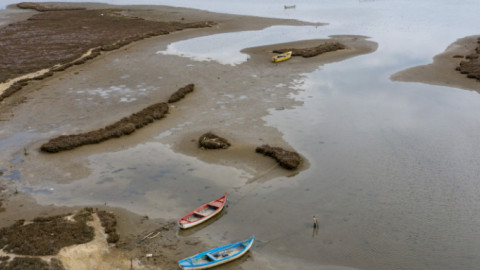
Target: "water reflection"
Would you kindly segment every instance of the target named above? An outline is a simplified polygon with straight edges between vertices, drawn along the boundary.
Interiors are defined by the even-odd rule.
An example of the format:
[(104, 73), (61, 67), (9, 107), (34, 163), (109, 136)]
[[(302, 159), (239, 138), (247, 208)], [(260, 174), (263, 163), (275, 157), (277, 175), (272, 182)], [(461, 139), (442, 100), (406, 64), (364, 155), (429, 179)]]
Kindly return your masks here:
[(323, 32), (321, 27), (311, 26), (273, 26), (262, 30), (256, 31), (248, 31), (220, 34), (192, 39), (173, 43), (169, 45), (165, 51), (158, 51), (157, 54), (177, 55), (191, 58), (197, 61), (215, 61), (227, 65), (237, 65), (247, 61), (249, 55), (239, 52), (245, 48), (295, 41), (324, 37)]
[[(191, 210), (192, 206), (204, 201), (228, 190), (232, 187), (244, 184), (250, 175), (236, 169), (204, 163), (198, 160), (175, 153), (166, 146), (159, 143), (152, 142), (140, 145), (120, 152), (97, 154), (90, 157), (90, 168), (92, 172), (89, 177), (66, 184), (58, 184), (46, 181), (34, 186), (23, 184), (21, 190), (27, 193), (33, 193), (38, 201), (43, 204), (56, 204), (69, 206), (80, 205), (99, 205), (104, 204), (126, 208), (134, 212), (154, 218), (158, 217), (176, 219)], [(216, 174), (211, 174), (212, 170)]]

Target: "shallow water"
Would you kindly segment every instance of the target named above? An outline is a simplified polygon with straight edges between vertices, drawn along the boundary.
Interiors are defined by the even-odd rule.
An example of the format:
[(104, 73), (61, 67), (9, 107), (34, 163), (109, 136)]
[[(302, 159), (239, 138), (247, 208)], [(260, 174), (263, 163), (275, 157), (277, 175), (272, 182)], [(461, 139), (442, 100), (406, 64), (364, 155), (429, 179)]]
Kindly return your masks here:
[[(234, 4), (223, 1), (173, 1), (113, 1), (118, 4), (160, 4), (192, 7), (221, 12), (300, 19), (315, 22), (329, 22), (329, 26), (313, 27), (277, 26), (254, 32), (256, 38), (239, 44), (247, 33), (225, 34), (171, 44), (167, 51), (200, 60), (214, 60), (226, 65), (239, 63), (247, 57), (240, 53), (241, 48), (268, 44), (273, 38), (278, 42), (306, 39), (325, 38), (330, 35), (351, 34), (368, 36), (380, 46), (374, 53), (323, 66), (288, 85), (302, 91), (292, 98), (304, 101), (303, 105), (291, 110), (274, 110), (265, 118), (269, 124), (282, 131), (286, 140), (312, 164), (308, 170), (292, 177), (246, 184), (247, 175), (239, 170), (208, 164), (173, 152), (166, 146), (152, 142), (119, 152), (92, 156), (90, 161), (92, 173), (88, 178), (67, 184), (45, 183), (35, 186), (26, 183), (23, 190), (33, 193), (40, 203), (55, 203), (65, 205), (108, 203), (152, 216), (176, 218), (185, 210), (219, 196), (226, 190), (230, 193), (230, 206), (222, 217), (206, 226), (182, 236), (194, 235), (217, 242), (243, 239), (254, 233), (258, 237), (252, 252), (254, 260), (240, 261), (244, 269), (257, 269), (260, 262), (272, 269), (347, 269), (342, 266), (360, 269), (476, 269), (480, 263), (480, 186), (478, 179), (480, 172), (480, 95), (476, 92), (417, 83), (391, 82), (390, 75), (408, 67), (430, 63), (433, 56), (442, 52), (457, 39), (470, 35), (478, 35), (479, 1), (330, 1), (244, 1)], [(212, 41), (222, 41), (224, 50), (216, 54), (209, 53)], [(157, 197), (169, 198), (169, 205), (157, 205)], [(312, 229), (312, 215), (319, 219), (319, 230)], [(296, 4), (296, 9), (284, 10), (283, 5)], [(20, 176), (4, 171), (16, 179)]]

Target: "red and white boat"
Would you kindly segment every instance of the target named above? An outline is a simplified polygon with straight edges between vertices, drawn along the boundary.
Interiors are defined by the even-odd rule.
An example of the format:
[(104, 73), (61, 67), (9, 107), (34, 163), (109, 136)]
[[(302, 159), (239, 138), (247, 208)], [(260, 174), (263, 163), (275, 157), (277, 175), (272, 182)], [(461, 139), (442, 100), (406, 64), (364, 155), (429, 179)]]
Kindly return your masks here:
[(195, 226), (211, 218), (221, 212), (225, 205), (227, 200), (227, 192), (223, 196), (215, 200), (205, 204), (197, 208), (183, 217), (178, 220), (177, 222), (180, 228), (185, 229)]

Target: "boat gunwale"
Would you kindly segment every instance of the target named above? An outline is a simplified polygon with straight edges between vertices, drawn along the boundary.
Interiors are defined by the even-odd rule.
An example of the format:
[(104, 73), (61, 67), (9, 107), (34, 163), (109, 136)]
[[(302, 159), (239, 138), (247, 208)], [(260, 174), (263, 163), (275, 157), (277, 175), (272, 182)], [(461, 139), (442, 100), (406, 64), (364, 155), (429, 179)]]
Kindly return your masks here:
[[(216, 215), (223, 210), (224, 207), (227, 201), (227, 192), (225, 192), (225, 194), (217, 199), (214, 200), (204, 204), (198, 207), (184, 216), (177, 220), (177, 224), (178, 224), (180, 228), (185, 229), (196, 226), (197, 225), (206, 221)], [(207, 207), (216, 207), (215, 205), (211, 205), (212, 203), (220, 201), (221, 201), (222, 205), (220, 206), (212, 212), (194, 221), (189, 221), (186, 219), (190, 217), (190, 216), (194, 215), (199, 211), (204, 209)], [(201, 212), (199, 216), (202, 215)]]
[[(233, 243), (223, 246), (219, 247), (199, 253), (187, 258), (178, 261), (179, 265), (182, 269), (204, 269), (216, 266), (233, 260), (238, 258), (242, 256), (250, 249), (253, 244), (254, 240), (254, 234), (251, 238), (243, 241)], [(230, 249), (243, 244), (244, 248), (233, 255), (205, 263), (194, 265), (192, 261), (193, 258), (199, 258), (205, 256), (212, 253), (218, 252), (224, 250)], [(188, 262), (192, 265), (188, 266), (182, 265), (182, 262)]]

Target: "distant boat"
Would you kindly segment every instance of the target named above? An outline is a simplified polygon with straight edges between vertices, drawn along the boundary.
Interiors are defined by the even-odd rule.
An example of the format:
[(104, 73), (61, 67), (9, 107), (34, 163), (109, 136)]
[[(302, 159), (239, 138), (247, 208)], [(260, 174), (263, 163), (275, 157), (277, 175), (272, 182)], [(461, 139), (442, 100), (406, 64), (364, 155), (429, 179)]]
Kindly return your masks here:
[(245, 254), (249, 250), (253, 244), (254, 240), (254, 234), (250, 239), (216, 248), (211, 250), (200, 253), (188, 258), (178, 261), (180, 268), (185, 269), (205, 269), (229, 262), (238, 258)]
[(272, 57), (272, 62), (276, 63), (279, 62), (287, 60), (291, 58), (292, 52), (293, 51), (288, 51), (290, 52), (287, 52), (280, 54), (277, 55)]
[(211, 218), (217, 214), (223, 209), (227, 199), (227, 192), (223, 196), (215, 200), (205, 204), (197, 208), (178, 220), (177, 223), (181, 229), (186, 229), (195, 226)]
[(284, 9), (292, 9), (296, 8), (296, 5), (292, 5), (290, 6), (284, 5)]

